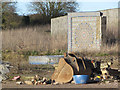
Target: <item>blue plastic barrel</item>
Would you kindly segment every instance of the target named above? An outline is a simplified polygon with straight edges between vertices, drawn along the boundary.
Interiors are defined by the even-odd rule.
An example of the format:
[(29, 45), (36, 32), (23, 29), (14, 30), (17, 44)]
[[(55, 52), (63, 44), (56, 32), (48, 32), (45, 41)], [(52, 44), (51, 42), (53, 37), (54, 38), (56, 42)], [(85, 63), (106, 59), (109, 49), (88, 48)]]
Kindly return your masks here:
[(86, 84), (89, 79), (89, 75), (73, 75), (73, 79), (75, 82), (75, 84)]

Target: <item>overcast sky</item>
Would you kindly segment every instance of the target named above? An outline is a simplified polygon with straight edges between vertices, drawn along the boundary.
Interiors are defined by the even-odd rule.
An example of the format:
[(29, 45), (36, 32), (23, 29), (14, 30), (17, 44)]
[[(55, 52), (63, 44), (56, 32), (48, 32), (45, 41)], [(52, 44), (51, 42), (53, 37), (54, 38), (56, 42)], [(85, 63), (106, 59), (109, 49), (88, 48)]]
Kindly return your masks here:
[[(88, 1), (85, 0), (81, 2), (78, 2), (80, 6), (79, 12), (82, 11), (95, 11), (107, 9), (118, 8), (118, 1), (116, 0), (96, 0), (94, 3), (94, 0), (86, 0)], [(17, 13), (20, 15), (24, 15), (22, 14), (27, 15), (32, 13), (34, 12), (28, 11), (28, 8), (31, 8), (29, 7), (30, 3), (28, 2), (23, 2), (23, 1), (23, 0), (22, 1), (22, 2), (19, 2), (16, 6), (17, 8)], [(21, 1), (21, 0), (18, 0), (20, 1)], [(76, 0), (78, 1), (80, 0)], [(104, 1), (106, 2), (103, 2)]]

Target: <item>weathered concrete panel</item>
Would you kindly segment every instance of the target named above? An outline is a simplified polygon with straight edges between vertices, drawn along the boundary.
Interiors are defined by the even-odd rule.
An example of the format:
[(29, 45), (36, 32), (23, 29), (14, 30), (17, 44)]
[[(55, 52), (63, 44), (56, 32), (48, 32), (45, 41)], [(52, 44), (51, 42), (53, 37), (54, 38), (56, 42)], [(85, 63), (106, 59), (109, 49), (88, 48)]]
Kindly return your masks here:
[(71, 15), (72, 17), (75, 16), (87, 17), (88, 16), (101, 16), (102, 15), (99, 11), (97, 12), (80, 12), (68, 13), (68, 17), (69, 16)]
[[(120, 21), (120, 19), (118, 17), (118, 11), (120, 8), (119, 9), (117, 8), (113, 9), (103, 10), (100, 11), (103, 13), (103, 17), (106, 17), (106, 30), (103, 25), (102, 29), (103, 28), (102, 32), (103, 34), (102, 40), (103, 42), (103, 47), (105, 44), (109, 45), (113, 45), (117, 43), (118, 39), (118, 21)], [(103, 23), (105, 23), (104, 20)]]
[(64, 57), (64, 55), (47, 55), (45, 56), (29, 56), (29, 63), (32, 64), (54, 64), (58, 63), (60, 58)]
[[(118, 36), (117, 37), (118, 33), (118, 8), (113, 9), (103, 10), (99, 11), (103, 13), (103, 16), (107, 17), (106, 18), (106, 26), (107, 24), (106, 28), (106, 32), (109, 32), (113, 33), (113, 36), (114, 34), (116, 39)], [(107, 34), (108, 33), (106, 33), (106, 34)]]
[(64, 16), (60, 17), (51, 19), (51, 35), (55, 37), (63, 37), (67, 39), (67, 16)]

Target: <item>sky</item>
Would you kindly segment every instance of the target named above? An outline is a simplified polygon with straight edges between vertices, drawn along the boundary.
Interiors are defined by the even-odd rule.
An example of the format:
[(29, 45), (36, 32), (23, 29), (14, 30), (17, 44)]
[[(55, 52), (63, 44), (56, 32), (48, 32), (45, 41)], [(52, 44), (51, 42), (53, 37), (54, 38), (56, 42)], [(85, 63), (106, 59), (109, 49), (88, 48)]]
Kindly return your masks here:
[(28, 8), (31, 8), (28, 6), (32, 5), (28, 2), (20, 2), (16, 4), (16, 11), (18, 14), (19, 15), (28, 15), (32, 13), (36, 13), (28, 10)]
[[(95, 1), (93, 0), (89, 0), (85, 1), (87, 0), (81, 1), (82, 0), (77, 0), (78, 4), (79, 2), (80, 7), (78, 12), (89, 11), (96, 11), (103, 10), (107, 9), (118, 8), (118, 0), (111, 0), (113, 1), (109, 0), (99, 0)], [(17, 8), (17, 13), (20, 15), (27, 15), (32, 13), (36, 13), (34, 12), (32, 12), (27, 9), (31, 7), (29, 7), (30, 3), (28, 2), (23, 2), (23, 1), (23, 0), (22, 1), (22, 2), (19, 2), (16, 6)], [(18, 0), (20, 1), (21, 1), (21, 0)]]
[(81, 2), (79, 3), (80, 7), (80, 11), (96, 11), (101, 10), (114, 8), (118, 8), (118, 2)]

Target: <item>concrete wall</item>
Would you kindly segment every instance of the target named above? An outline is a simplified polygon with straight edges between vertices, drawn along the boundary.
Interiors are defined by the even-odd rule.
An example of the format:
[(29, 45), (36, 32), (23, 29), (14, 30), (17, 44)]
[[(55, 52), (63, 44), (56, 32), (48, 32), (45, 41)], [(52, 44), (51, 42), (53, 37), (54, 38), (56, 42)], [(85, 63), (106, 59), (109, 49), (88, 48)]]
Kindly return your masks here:
[[(118, 8), (116, 8), (114, 9), (101, 10), (99, 11), (103, 13), (103, 16), (105, 16), (107, 21), (106, 22), (106, 26), (107, 24), (106, 29), (108, 31), (110, 31), (114, 33), (114, 34), (119, 32), (117, 32), (118, 30)], [(60, 17), (51, 19), (51, 33), (53, 36), (56, 35), (60, 35), (61, 34), (66, 36), (67, 32), (67, 16), (64, 16)]]
[(106, 16), (107, 23), (106, 21), (107, 24), (107, 26), (106, 30), (109, 31), (107, 30), (115, 32), (119, 31), (118, 30), (118, 9), (116, 8), (117, 9), (113, 9), (103, 10), (99, 11), (103, 13), (103, 16)]
[[(115, 44), (116, 44), (116, 43), (118, 39), (118, 19), (120, 21), (118, 17), (118, 10), (120, 9), (116, 8), (115, 9), (101, 10), (102, 11), (99, 11), (103, 13), (103, 17), (106, 17), (106, 25), (106, 29), (101, 30), (103, 31), (103, 38), (102, 39), (104, 40), (102, 40), (104, 44), (110, 45)], [(105, 23), (104, 21), (103, 19), (103, 23)]]
[[(101, 22), (102, 26), (101, 28), (102, 30), (102, 42), (106, 44), (109, 44), (116, 43), (116, 40), (118, 36), (118, 8), (113, 9), (101, 10), (99, 11), (103, 13), (102, 20), (102, 24)], [(64, 16), (60, 17), (51, 19), (51, 32), (52, 36), (56, 36), (65, 37), (63, 36), (67, 37), (67, 36), (68, 32), (67, 34), (68, 28), (67, 28), (68, 26), (67, 25), (68, 21), (67, 23), (68, 19), (68, 16)], [(83, 15), (87, 15), (84, 11)]]
[(55, 37), (61, 37), (67, 39), (67, 16), (62, 16), (60, 17), (51, 19), (51, 35)]

